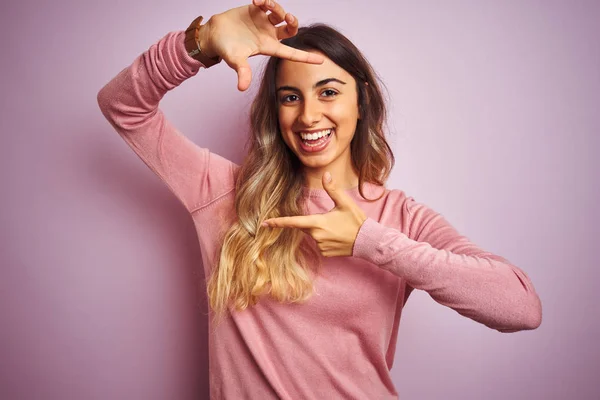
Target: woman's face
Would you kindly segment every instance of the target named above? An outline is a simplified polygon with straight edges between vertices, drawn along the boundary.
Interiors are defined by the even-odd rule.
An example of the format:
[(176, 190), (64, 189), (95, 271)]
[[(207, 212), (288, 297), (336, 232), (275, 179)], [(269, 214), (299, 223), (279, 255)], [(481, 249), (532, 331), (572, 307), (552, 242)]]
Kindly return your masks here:
[[(336, 165), (334, 169), (341, 171), (351, 166), (350, 144), (354, 134), (359, 116), (358, 99), (355, 80), (349, 73), (325, 57), (324, 64), (311, 64), (286, 60), (281, 60), (277, 71), (276, 82), (279, 124), (283, 138), (288, 147), (295, 153), (305, 167), (320, 170)], [(313, 132), (310, 137), (303, 139), (301, 133)], [(331, 135), (321, 138), (316, 138), (327, 132), (331, 128)]]

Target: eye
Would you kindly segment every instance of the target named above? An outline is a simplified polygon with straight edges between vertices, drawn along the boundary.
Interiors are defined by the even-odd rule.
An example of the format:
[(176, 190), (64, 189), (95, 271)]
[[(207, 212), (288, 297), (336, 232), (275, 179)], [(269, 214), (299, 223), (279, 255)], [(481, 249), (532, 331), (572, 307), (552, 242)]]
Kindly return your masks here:
[(298, 97), (294, 94), (290, 94), (292, 95), (283, 96), (280, 101), (282, 102), (280, 103), (287, 103), (291, 101), (293, 101), (294, 100), (289, 100), (291, 96), (292, 97)]
[[(280, 102), (285, 104), (286, 103), (290, 103), (296, 100), (297, 100), (298, 96), (295, 94), (289, 94), (291, 95), (283, 96), (280, 100)], [(322, 94), (327, 94), (325, 93), (329, 94), (324, 96), (326, 97), (334, 97), (339, 94), (338, 93), (338, 92), (332, 89), (327, 89), (322, 92)]]

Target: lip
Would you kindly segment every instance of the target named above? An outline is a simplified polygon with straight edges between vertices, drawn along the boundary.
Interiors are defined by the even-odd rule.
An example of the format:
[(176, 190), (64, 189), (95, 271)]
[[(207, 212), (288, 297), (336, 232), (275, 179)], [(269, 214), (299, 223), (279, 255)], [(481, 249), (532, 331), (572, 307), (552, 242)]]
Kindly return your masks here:
[(313, 147), (305, 146), (300, 135), (297, 135), (299, 144), (301, 149), (303, 153), (308, 154), (320, 153), (326, 149), (333, 138), (333, 137), (335, 133), (335, 129), (332, 128), (332, 131), (327, 140), (322, 144), (318, 146)]
[(319, 132), (323, 130), (329, 129), (333, 129), (331, 130), (335, 129), (331, 127), (327, 128), (325, 128), (305, 130), (301, 130), (294, 132), (297, 134), (306, 133), (310, 133)]

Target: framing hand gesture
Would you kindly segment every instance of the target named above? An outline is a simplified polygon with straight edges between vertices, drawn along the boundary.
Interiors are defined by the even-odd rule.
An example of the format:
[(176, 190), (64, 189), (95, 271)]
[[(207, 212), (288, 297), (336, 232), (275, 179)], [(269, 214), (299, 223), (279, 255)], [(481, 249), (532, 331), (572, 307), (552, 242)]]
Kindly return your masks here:
[[(238, 90), (243, 91), (249, 88), (252, 77), (251, 68), (247, 61), (249, 57), (260, 54), (302, 62), (320, 64), (324, 62), (324, 58), (320, 55), (300, 50), (281, 44), (279, 41), (293, 36), (298, 33), (298, 20), (291, 14), (285, 12), (281, 5), (273, 0), (253, 0), (252, 4), (231, 9), (219, 14), (213, 15), (201, 29), (200, 36), (200, 47), (209, 55), (219, 55), (238, 75)], [(277, 27), (282, 21), (286, 24)]]
[[(314, 215), (281, 217), (268, 219), (263, 222), (262, 226), (281, 228), (297, 228), (301, 229), (315, 240), (322, 255), (326, 257), (341, 256), (352, 256), (354, 243), (359, 231), (367, 216), (348, 194), (341, 190), (337, 189), (328, 172), (323, 175), (323, 186), (335, 204), (334, 208), (327, 213)], [(330, 181), (326, 181), (329, 175)]]

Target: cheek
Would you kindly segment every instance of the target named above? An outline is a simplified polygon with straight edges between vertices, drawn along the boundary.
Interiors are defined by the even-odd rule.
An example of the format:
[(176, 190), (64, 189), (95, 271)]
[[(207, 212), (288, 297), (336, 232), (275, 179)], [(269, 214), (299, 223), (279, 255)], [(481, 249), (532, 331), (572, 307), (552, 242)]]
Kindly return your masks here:
[(287, 109), (283, 107), (280, 107), (278, 111), (278, 117), (279, 123), (282, 128), (284, 127), (289, 129), (292, 125), (294, 116), (292, 114), (290, 109)]
[(341, 128), (339, 132), (340, 136), (344, 137), (352, 136), (356, 127), (358, 115), (357, 110), (353, 108), (351, 104), (338, 104), (330, 109), (330, 116), (334, 123)]
[(288, 115), (280, 109), (278, 115), (279, 133), (284, 141), (288, 147), (291, 147), (290, 137), (291, 125), (290, 120)]
[(334, 102), (329, 109), (330, 115), (338, 120), (343, 122), (350, 121), (357, 119), (358, 115), (358, 107), (355, 99), (347, 98), (343, 101)]
[(290, 133), (294, 122), (294, 117), (290, 113), (280, 109), (278, 113), (278, 121), (280, 130), (286, 141), (288, 140), (287, 137)]

